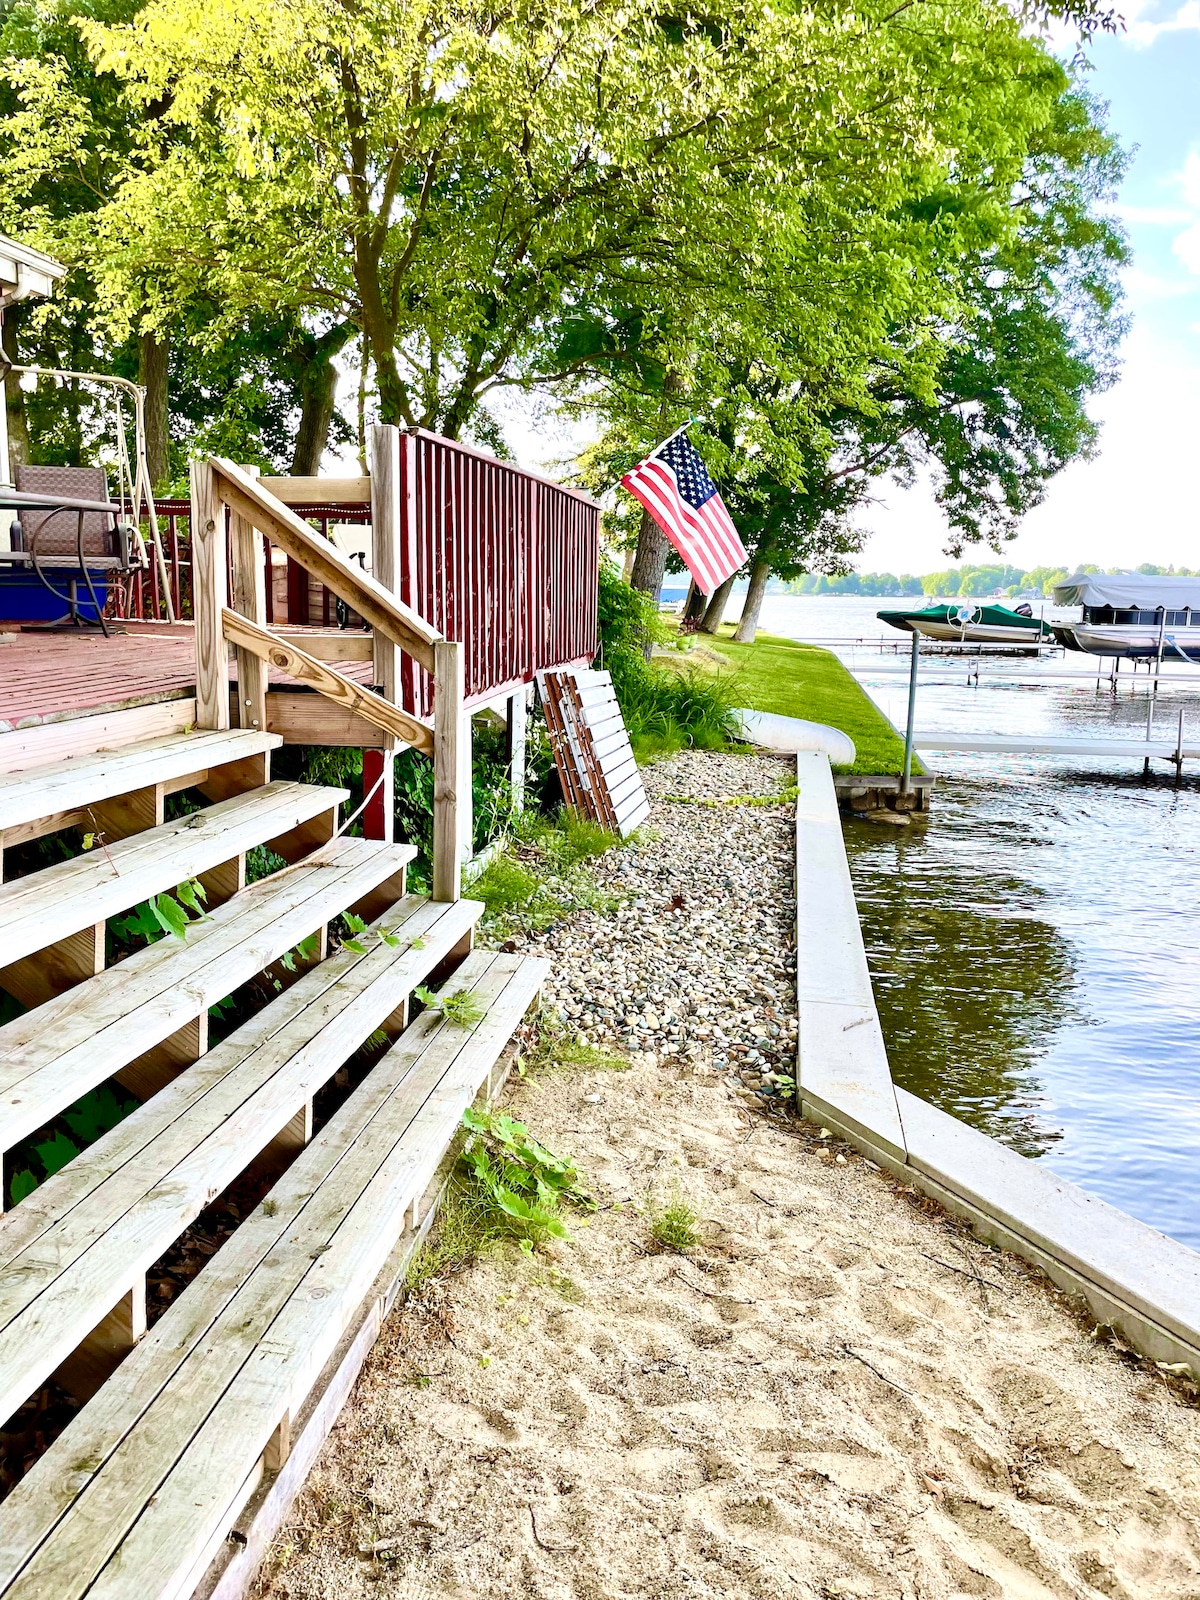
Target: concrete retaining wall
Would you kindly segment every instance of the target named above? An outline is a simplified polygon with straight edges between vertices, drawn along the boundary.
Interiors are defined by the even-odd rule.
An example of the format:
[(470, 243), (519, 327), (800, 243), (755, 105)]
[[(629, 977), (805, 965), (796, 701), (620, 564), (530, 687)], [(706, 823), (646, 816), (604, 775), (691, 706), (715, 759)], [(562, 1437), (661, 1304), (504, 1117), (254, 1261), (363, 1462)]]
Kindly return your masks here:
[(880, 1164), (969, 1221), (977, 1234), (1032, 1261), (1064, 1290), (1084, 1298), (1098, 1321), (1110, 1326), (1135, 1348), (1156, 1361), (1183, 1364), (1200, 1380), (1200, 1255), (1055, 1174), (1045, 1163), (1022, 1155), (893, 1085), (872, 992), (828, 759), (816, 753), (799, 753), (796, 830), (797, 876), (797, 970), (799, 1025), (797, 1095), (802, 1115), (833, 1129)]

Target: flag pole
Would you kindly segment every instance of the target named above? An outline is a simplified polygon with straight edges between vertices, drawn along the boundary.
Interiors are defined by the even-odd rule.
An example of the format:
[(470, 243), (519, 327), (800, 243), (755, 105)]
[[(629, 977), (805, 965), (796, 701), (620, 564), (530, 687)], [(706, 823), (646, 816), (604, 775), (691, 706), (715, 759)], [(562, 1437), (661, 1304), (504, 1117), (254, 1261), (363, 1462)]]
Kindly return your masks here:
[[(700, 419), (696, 416), (691, 416), (679, 427), (657, 445), (644, 457), (636, 464), (639, 466), (662, 449), (668, 444)], [(597, 493), (597, 498), (601, 498), (621, 485), (621, 478)], [(622, 478), (627, 475), (622, 473)]]

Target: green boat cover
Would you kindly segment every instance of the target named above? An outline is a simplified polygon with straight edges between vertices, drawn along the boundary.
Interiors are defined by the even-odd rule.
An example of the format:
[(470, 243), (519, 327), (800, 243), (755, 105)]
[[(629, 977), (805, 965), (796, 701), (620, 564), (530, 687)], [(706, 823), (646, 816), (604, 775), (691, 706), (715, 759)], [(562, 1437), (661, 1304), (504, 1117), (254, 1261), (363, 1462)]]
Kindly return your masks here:
[(911, 631), (911, 619), (918, 619), (951, 625), (972, 624), (1023, 628), (1049, 637), (1051, 633), (1050, 627), (1036, 618), (1028, 617), (1000, 606), (979, 604), (968, 599), (932, 606), (923, 609), (902, 611), (880, 610), (877, 614), (879, 619), (898, 629)]

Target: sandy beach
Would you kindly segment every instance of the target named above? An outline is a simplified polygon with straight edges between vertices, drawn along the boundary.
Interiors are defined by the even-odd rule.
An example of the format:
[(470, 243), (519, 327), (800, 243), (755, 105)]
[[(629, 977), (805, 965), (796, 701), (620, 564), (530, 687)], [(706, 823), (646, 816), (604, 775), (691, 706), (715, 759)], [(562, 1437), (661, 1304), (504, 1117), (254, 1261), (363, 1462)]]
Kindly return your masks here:
[[(327, 1600), (381, 1594), (411, 1600), (533, 1596), (540, 1600), (622, 1600), (635, 1596), (1053, 1600), (1193, 1600), (1200, 1595), (1200, 1414), (1151, 1368), (1096, 1335), (1039, 1275), (987, 1246), (861, 1158), (714, 1064), (711, 1046), (693, 1039), (633, 1055), (628, 1071), (553, 1069), (534, 1081), (509, 1080), (509, 1107), (551, 1148), (577, 1156), (601, 1209), (569, 1220), (572, 1236), (529, 1261), (513, 1247), (421, 1288), (396, 1310), (260, 1577), (260, 1595)], [(681, 828), (692, 831), (698, 856), (750, 847), (751, 817), (779, 873), (780, 809), (671, 807), (666, 831), (639, 852), (638, 873), (678, 868)], [(651, 770), (656, 823), (687, 784), (747, 791), (749, 767), (689, 755)], [(682, 1254), (656, 1246), (649, 1231), (655, 1211), (680, 1197), (696, 1212), (701, 1243)], [(542, 947), (561, 946), (565, 971), (603, 936), (574, 925), (551, 932)], [(646, 942), (646, 983), (665, 966), (663, 949)], [(767, 882), (782, 927), (786, 900)]]

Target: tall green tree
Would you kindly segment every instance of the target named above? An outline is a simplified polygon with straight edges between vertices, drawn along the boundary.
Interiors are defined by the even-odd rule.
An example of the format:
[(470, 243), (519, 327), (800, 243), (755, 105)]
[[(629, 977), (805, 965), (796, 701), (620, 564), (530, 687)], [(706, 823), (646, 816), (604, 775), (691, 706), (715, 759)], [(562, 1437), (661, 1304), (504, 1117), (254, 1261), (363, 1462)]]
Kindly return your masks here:
[[(910, 484), (920, 473), (931, 479), (948, 523), (950, 553), (978, 540), (999, 549), (1066, 462), (1091, 453), (1098, 435), (1086, 403), (1113, 380), (1121, 322), (1116, 274), (1127, 252), (1103, 208), (1121, 174), (1124, 158), (1062, 68), (1032, 41), (1019, 40), (1008, 73), (1023, 141), (994, 143), (983, 120), (968, 130), (957, 160), (943, 171), (918, 171), (897, 216), (912, 226), (893, 231), (893, 249), (903, 250), (916, 291), (904, 316), (894, 317), (850, 382), (813, 382), (803, 343), (783, 332), (771, 367), (746, 355), (741, 327), (718, 326), (699, 339), (677, 405), (702, 413), (694, 431), (752, 556), (740, 638), (752, 639), (768, 578), (819, 569), (837, 572), (864, 541), (854, 522), (884, 474)], [(660, 424), (637, 389), (610, 383), (602, 400), (611, 422), (604, 444), (584, 466), (594, 482), (608, 481), (653, 442)]]

